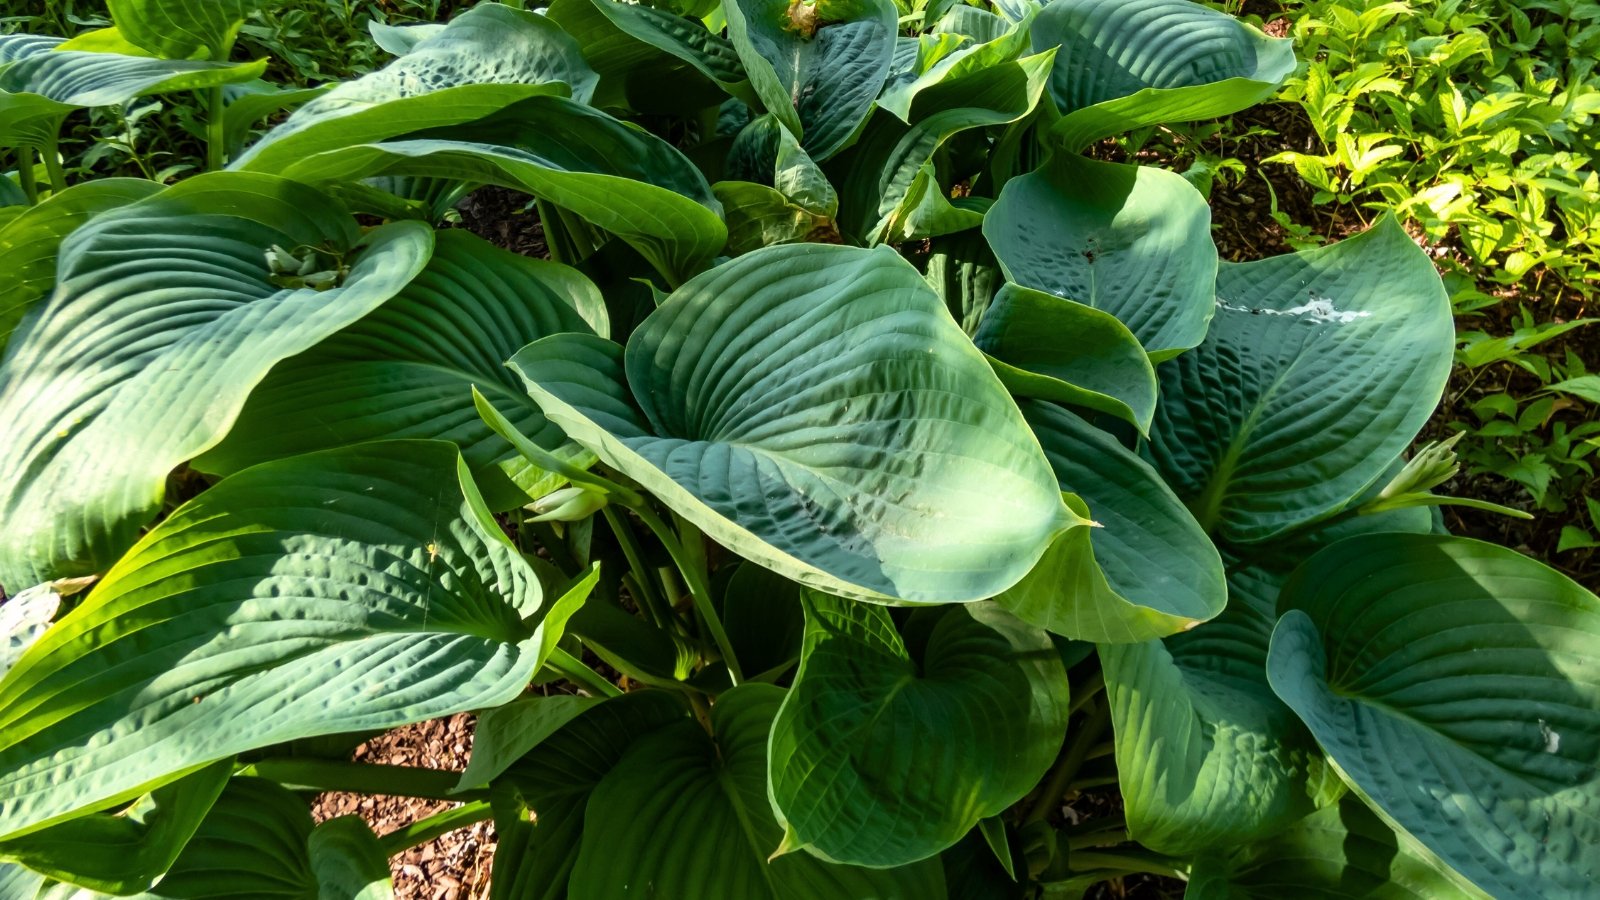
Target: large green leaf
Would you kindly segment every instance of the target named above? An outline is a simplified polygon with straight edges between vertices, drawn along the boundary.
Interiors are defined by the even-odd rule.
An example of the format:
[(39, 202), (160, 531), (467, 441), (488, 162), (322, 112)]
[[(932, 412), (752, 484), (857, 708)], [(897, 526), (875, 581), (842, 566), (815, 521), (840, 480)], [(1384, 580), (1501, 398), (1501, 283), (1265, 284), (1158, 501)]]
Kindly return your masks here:
[(1217, 280), (1217, 312), (1204, 344), (1157, 369), (1163, 391), (1149, 450), (1158, 470), (1208, 531), (1232, 542), (1259, 542), (1331, 515), (1377, 480), (1417, 433), (1437, 404), (1448, 376), (1454, 333), (1448, 299), (1431, 262), (1391, 217), (1364, 233), (1324, 248), (1245, 264), (1222, 263)]
[(564, 726), (601, 702), (604, 698), (566, 694), (523, 698), (480, 713), (475, 724), (471, 758), (457, 785), (457, 790), (467, 790), (486, 786)]
[(226, 785), (234, 767), (229, 757), (158, 789), (116, 814), (98, 813), (70, 820), (0, 844), (0, 859), (18, 862), (59, 881), (117, 895), (133, 894), (147, 889), (166, 873), (195, 833)]
[(1282, 900), (1289, 895), (1307, 900), (1455, 900), (1482, 896), (1455, 883), (1358, 800), (1349, 798), (1272, 833), (1260, 842), (1223, 853), (1204, 854), (1196, 859), (1184, 900)]
[(573, 39), (545, 17), (497, 3), (483, 3), (454, 18), (444, 30), (418, 43), (412, 51), (377, 71), (343, 84), (305, 104), (230, 164), (230, 168), (279, 173), (304, 157), (346, 146), (363, 144), (425, 129), (469, 123), (531, 96), (565, 93), (582, 104), (590, 98), (597, 80)]
[(1218, 253), (1209, 236), (1210, 210), (1204, 198), (1183, 177), (1158, 168), (1100, 162), (1068, 154), (1057, 154), (1040, 170), (1008, 181), (983, 224), (984, 232), (1011, 281), (1109, 312), (1125, 323), (1157, 361), (1201, 343), (1214, 310)]
[(144, 95), (203, 89), (260, 78), (266, 68), (267, 60), (235, 64), (219, 62), (158, 59), (120, 54), (55, 49), (61, 40), (18, 34), (0, 36), (0, 147), (46, 144), (55, 139), (57, 129), (68, 114), (80, 108), (119, 105)]
[(1158, 392), (1154, 366), (1135, 336), (1114, 316), (1086, 305), (1008, 283), (1001, 288), (986, 309), (973, 337), (974, 343), (991, 356), (991, 363), (1012, 394), (1065, 403), (1104, 412), (1129, 422), (1147, 434), (1155, 409)]
[(1500, 898), (1573, 898), (1593, 896), (1600, 867), (1600, 598), (1548, 567), (1499, 546), (1445, 536), (1392, 534), (1355, 536), (1321, 551), (1297, 571), (1283, 588), (1267, 666), (1273, 690), (1305, 721), (1344, 779), (1374, 808), (1479, 887)]
[(403, 175), (453, 178), (523, 190), (580, 215), (587, 223), (623, 237), (666, 276), (680, 281), (700, 270), (724, 245), (728, 233), (720, 217), (721, 208), (703, 176), (685, 156), (666, 141), (577, 102), (556, 96), (527, 99), (501, 113), (470, 124), (417, 133), (404, 140), (350, 145), (287, 163), (283, 175), (311, 183), (347, 182), (377, 176)]
[[(604, 0), (556, 0), (549, 8), (549, 17), (574, 37), (601, 80), (594, 99), (596, 106), (650, 106), (676, 95), (679, 102), (702, 100), (701, 107), (717, 103), (722, 91), (750, 104), (758, 102), (732, 43), (698, 21), (649, 4)], [(720, 93), (709, 95), (694, 88), (696, 82), (715, 84)]]
[(945, 896), (942, 872), (936, 859), (894, 869), (867, 869), (828, 863), (799, 850), (770, 859), (784, 834), (773, 816), (767, 793), (767, 737), (785, 692), (765, 684), (746, 684), (721, 695), (710, 712), (711, 735), (692, 719), (674, 723), (636, 741), (595, 788), (586, 809), (582, 842), (569, 887), (571, 900), (609, 900), (627, 895), (636, 886), (664, 897), (725, 897), (743, 900), (937, 900)]
[(897, 242), (921, 236), (906, 226), (929, 193), (945, 194), (932, 179), (934, 155), (945, 142), (961, 132), (1014, 122), (1028, 115), (1042, 98), (1052, 61), (1050, 52), (1013, 60), (1003, 60), (980, 70), (980, 74), (939, 83), (918, 93), (910, 108), (911, 125), (882, 110), (867, 121), (858, 143), (832, 167), (844, 175), (839, 179), (841, 203), (840, 230), (865, 242)]
[(1193, 121), (1229, 115), (1268, 98), (1296, 67), (1290, 40), (1271, 38), (1228, 15), (1189, 0), (1052, 0), (1032, 23), (1033, 49), (1060, 48), (1050, 90), (1062, 117), (1052, 131), (1073, 153), (1104, 137), (1155, 124)]
[(915, 660), (901, 639), (886, 608), (805, 592), (807, 626), (800, 671), (775, 720), (767, 752), (773, 809), (786, 829), (785, 843), (830, 860), (876, 867), (901, 865), (930, 857), (957, 843), (980, 819), (1001, 813), (1033, 789), (1058, 754), (1068, 721), (1069, 689), (1065, 670), (1047, 634), (1026, 626), (991, 602), (942, 608)]
[(1046, 403), (1031, 401), (1023, 404), (1023, 413), (1040, 442), (1062, 490), (1077, 495), (1098, 527), (1063, 534), (1029, 575), (996, 599), (1026, 621), (1066, 637), (1105, 643), (1129, 643), (1152, 639), (1193, 627), (1219, 614), (1226, 602), (1221, 557), (1194, 520), (1152, 469), (1111, 437), (1070, 412)]
[(565, 334), (535, 342), (510, 361), (548, 417), (575, 439), (732, 550), (804, 584), (854, 598), (927, 603), (983, 599), (1006, 588), (1029, 570), (1054, 535), (1073, 524), (1042, 454), (1009, 396), (915, 270), (893, 251), (790, 244), (747, 254), (697, 277), (679, 289), (638, 327), (625, 350), (600, 339)]
[[(263, 175), (220, 173), (195, 177), (141, 201), (101, 214), (69, 236), (60, 248), (56, 290), (12, 337), (0, 366), (0, 421), (8, 422), (8, 451), (0, 461), (0, 519), (6, 522), (7, 541), (0, 551), (0, 583), (19, 588), (55, 577), (100, 572), (134, 541), (140, 528), (159, 510), (168, 472), (221, 440), (249, 392), (276, 362), (305, 350), (379, 306), (420, 271), (432, 247), (432, 232), (418, 223), (388, 224), (361, 236), (349, 214), (309, 187)], [(319, 291), (275, 272), (267, 254), (274, 245), (318, 254), (316, 263), (341, 276), (343, 282)]]
[(586, 806), (593, 790), (638, 739), (674, 723), (687, 721), (688, 709), (679, 698), (661, 691), (641, 691), (610, 699), (582, 712), (507, 768), (498, 780), (504, 791), (495, 801), (498, 844), (494, 863), (492, 897), (496, 900), (566, 900), (567, 884), (583, 836)]
[(167, 59), (188, 59), (197, 56), (212, 59), (225, 59), (246, 17), (262, 0), (107, 0), (114, 27), (127, 40), (145, 50)]
[(522, 433), (548, 448), (584, 467), (594, 459), (566, 443), (561, 431), (547, 421), (503, 362), (525, 344), (554, 332), (607, 332), (605, 305), (594, 285), (571, 267), (513, 255), (458, 229), (439, 232), (435, 252), (422, 273), (383, 306), (304, 353), (281, 362), (251, 394), (227, 438), (193, 463), (203, 471), (227, 474), (256, 463), (325, 448), (392, 438), (447, 439), (459, 445), (493, 508), (521, 506), (561, 486), (565, 478), (533, 467), (485, 425), (473, 406), (472, 386), (486, 392)]
[(345, 900), (386, 900), (392, 896), (387, 861), (371, 829), (355, 816), (338, 817), (315, 827), (305, 799), (268, 780), (243, 777), (232, 779), (166, 876), (148, 893), (139, 895), (137, 900), (276, 900), (306, 900), (317, 897)]
[(223, 481), (155, 527), (99, 582), (92, 594), (33, 645), (0, 684), (0, 835), (13, 836), (141, 792), (216, 759), (283, 741), (332, 733), (386, 728), (509, 701), (521, 691), (558, 637), (561, 625), (592, 579), (554, 603), (543, 601), (536, 577), (488, 514), (454, 446), (441, 442), (408, 441), (363, 444), (257, 466)]
[(29, 309), (50, 292), (55, 283), (57, 255), (62, 242), (68, 234), (97, 214), (141, 199), (161, 190), (159, 183), (138, 179), (108, 178), (73, 186), (24, 211), (0, 226), (0, 254), (7, 262), (0, 272), (0, 352), (4, 351), (11, 335)]
[[(957, 84), (964, 79), (973, 79), (973, 84), (994, 77), (991, 68), (1016, 59), (1027, 49), (1032, 13), (1017, 23), (1009, 23), (991, 13), (964, 4), (955, 7), (935, 24), (934, 30), (909, 43), (917, 49), (912, 65), (892, 78), (878, 100), (878, 105), (909, 124), (914, 121), (913, 108), (922, 116), (929, 115), (929, 104), (917, 102), (919, 93), (934, 89), (950, 93), (966, 92), (972, 87)], [(985, 23), (976, 30), (971, 27), (975, 20)]]
[(762, 104), (801, 140), (806, 152), (819, 161), (829, 158), (850, 141), (868, 114), (888, 77), (897, 31), (897, 10), (890, 0), (730, 0), (723, 4), (730, 39)]

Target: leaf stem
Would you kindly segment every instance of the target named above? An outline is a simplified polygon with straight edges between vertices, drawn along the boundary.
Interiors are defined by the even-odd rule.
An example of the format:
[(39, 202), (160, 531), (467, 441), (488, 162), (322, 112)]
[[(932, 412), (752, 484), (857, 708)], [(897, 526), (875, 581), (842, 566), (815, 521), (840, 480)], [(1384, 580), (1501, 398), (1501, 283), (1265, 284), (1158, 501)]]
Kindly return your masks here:
[(1060, 801), (1091, 748), (1099, 739), (1109, 721), (1109, 705), (1104, 703), (1097, 703), (1068, 742), (1057, 762), (1047, 777), (1044, 786), (1023, 821), (1024, 825), (1044, 819)]
[(67, 188), (66, 176), (60, 157), (58, 134), (51, 132), (46, 141), (39, 149), (46, 168), (51, 187), (52, 193), (59, 193)]
[(225, 166), (225, 103), (223, 87), (219, 85), (210, 89), (208, 93), (208, 114), (206, 126), (207, 144), (207, 171), (218, 171)]
[(623, 692), (576, 657), (567, 651), (558, 647), (548, 657), (546, 664), (568, 681), (586, 688), (598, 697), (612, 697), (621, 696)]
[(368, 764), (337, 760), (291, 757), (266, 758), (245, 767), (237, 774), (270, 779), (292, 790), (351, 792), (457, 801), (485, 799), (487, 791), (455, 791), (460, 776), (458, 772), (420, 767)]
[(731, 643), (715, 610), (704, 565), (703, 548), (696, 558), (690, 555), (671, 528), (644, 503), (633, 509), (667, 549), (680, 571), (690, 592), (696, 612), (713, 639), (728, 669), (732, 683), (736, 686), (746, 680), (733, 652)]
[(378, 840), (386, 856), (392, 856), (451, 832), (487, 819), (492, 816), (492, 806), (487, 800), (477, 800), (434, 814), (382, 835)]
[(1081, 866), (1085, 869), (1111, 869), (1123, 874), (1142, 873), (1182, 879), (1187, 879), (1187, 874), (1178, 860), (1145, 851), (1127, 851), (1123, 852), (1073, 852), (1070, 857), (1074, 870)]
[(38, 201), (38, 189), (35, 169), (34, 148), (30, 145), (22, 145), (16, 148), (17, 165), (19, 185), (30, 205), (36, 205)]
[(642, 549), (631, 526), (615, 508), (606, 505), (602, 512), (616, 537), (629, 564), (639, 595), (637, 599), (658, 628), (669, 628), (672, 621), (672, 613), (666, 609), (654, 579), (650, 577), (648, 569), (644, 565)]

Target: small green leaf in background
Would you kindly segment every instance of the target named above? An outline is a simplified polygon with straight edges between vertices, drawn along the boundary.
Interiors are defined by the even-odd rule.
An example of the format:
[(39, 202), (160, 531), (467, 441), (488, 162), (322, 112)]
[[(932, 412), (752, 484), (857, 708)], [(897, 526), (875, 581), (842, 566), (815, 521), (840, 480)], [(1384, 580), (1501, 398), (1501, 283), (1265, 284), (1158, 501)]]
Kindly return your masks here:
[(1037, 442), (982, 356), (960, 332), (920, 275), (894, 252), (807, 244), (766, 248), (717, 267), (682, 286), (637, 328), (625, 351), (608, 341), (563, 334), (531, 344), (510, 361), (548, 417), (575, 439), (739, 555), (822, 591), (878, 601), (953, 602), (992, 597), (1029, 570), (1055, 534), (1072, 524)]
[(878, 867), (901, 865), (930, 857), (950, 847), (982, 819), (1002, 813), (1031, 790), (1056, 758), (1066, 731), (1070, 693), (1065, 670), (1047, 634), (1025, 625), (992, 603), (969, 604), (925, 613), (938, 618), (914, 659), (885, 608), (807, 591), (804, 595), (807, 625), (800, 671), (773, 724), (768, 753), (771, 799), (790, 846), (839, 862)]
[(1471, 882), (1496, 897), (1553, 900), (1591, 896), (1600, 875), (1600, 610), (1600, 598), (1550, 568), (1497, 545), (1446, 536), (1382, 534), (1353, 537), (1332, 545), (1307, 561), (1283, 588), (1267, 666), (1272, 689), (1305, 721), (1342, 776), (1369, 804)]
[(543, 600), (537, 578), (489, 515), (452, 444), (426, 441), (366, 443), (258, 466), (226, 479), (158, 524), (99, 582), (89, 597), (37, 641), (0, 683), (0, 835), (8, 838), (140, 793), (225, 756), (283, 741), (338, 732), (386, 728), (506, 702), (519, 694), (550, 650), (582, 592), (556, 600)]
[(1095, 161), (1068, 154), (1056, 154), (1042, 169), (1008, 181), (982, 228), (1011, 281), (1111, 313), (1133, 332), (1157, 362), (1201, 343), (1214, 311), (1217, 251), (1209, 236), (1210, 211), (1203, 197), (1180, 176), (1160, 169)]
[(800, 850), (774, 856), (783, 837), (768, 800), (767, 747), (769, 732), (785, 693), (766, 684), (744, 684), (721, 695), (711, 709), (710, 733), (695, 720), (678, 721), (636, 741), (595, 788), (586, 810), (582, 846), (568, 887), (571, 900), (613, 900), (637, 890), (650, 890), (663, 897), (724, 897), (745, 900), (837, 900), (841, 897), (870, 897), (885, 900), (941, 900), (945, 895), (942, 871), (936, 859), (892, 869), (872, 869), (828, 863)]

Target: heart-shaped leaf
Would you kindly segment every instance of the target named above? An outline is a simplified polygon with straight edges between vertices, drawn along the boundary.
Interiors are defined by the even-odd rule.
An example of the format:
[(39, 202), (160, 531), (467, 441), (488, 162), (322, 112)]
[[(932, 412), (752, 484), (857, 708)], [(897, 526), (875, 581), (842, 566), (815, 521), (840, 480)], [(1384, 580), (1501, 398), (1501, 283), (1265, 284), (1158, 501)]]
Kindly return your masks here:
[(1070, 404), (1115, 415), (1148, 433), (1158, 394), (1154, 367), (1138, 340), (1115, 316), (1086, 305), (1008, 283), (1001, 288), (985, 311), (972, 340), (989, 355), (998, 375), (1014, 395)]
[(1358, 800), (1352, 797), (1304, 818), (1254, 844), (1227, 852), (1200, 855), (1196, 860), (1184, 898), (1188, 900), (1280, 900), (1289, 894), (1310, 900), (1465, 900), (1484, 896), (1458, 884)]
[(462, 13), (437, 34), (420, 42), (412, 51), (379, 70), (340, 85), (303, 106), (231, 163), (230, 168), (279, 174), (302, 158), (342, 147), (373, 142), (429, 128), (456, 125), (476, 120), (532, 96), (561, 93), (583, 104), (591, 97), (597, 79), (572, 38), (546, 17), (498, 3), (484, 3)]
[[(656, 6), (609, 0), (556, 0), (549, 8), (548, 16), (574, 37), (601, 79), (593, 103), (603, 107), (629, 105), (638, 110), (641, 100), (647, 106), (663, 88), (680, 96), (699, 97), (691, 82), (705, 80), (730, 95), (752, 105), (758, 102), (732, 43), (697, 20)], [(712, 94), (702, 106), (718, 102)]]
[(1062, 117), (1052, 132), (1073, 153), (1102, 138), (1150, 125), (1201, 120), (1229, 115), (1268, 98), (1296, 67), (1290, 40), (1273, 38), (1225, 13), (1188, 0), (1052, 0), (1037, 17), (1032, 28), (1033, 49), (1060, 48), (1050, 90)]
[(1157, 362), (1201, 343), (1214, 312), (1218, 253), (1210, 238), (1210, 210), (1203, 196), (1179, 175), (1152, 167), (1114, 164), (1058, 153), (1040, 170), (1008, 181), (982, 227), (1010, 280), (1111, 313), (1129, 327)]
[[(0, 420), (8, 423), (8, 451), (0, 461), (0, 519), (6, 522), (7, 539), (0, 551), (0, 583), (18, 588), (60, 576), (100, 572), (136, 539), (139, 530), (159, 509), (169, 471), (221, 440), (250, 391), (275, 363), (309, 348), (383, 303), (420, 271), (432, 248), (432, 231), (419, 223), (388, 224), (361, 236), (349, 215), (316, 190), (269, 176), (219, 172), (190, 179), (141, 201), (101, 214), (66, 238), (59, 252), (56, 290), (12, 337), (0, 366)], [(294, 275), (272, 248), (283, 248), (318, 271)]]
[(1365, 233), (1320, 249), (1248, 263), (1222, 263), (1216, 284), (1216, 316), (1202, 346), (1157, 369), (1162, 391), (1148, 453), (1160, 472), (1208, 531), (1234, 543), (1259, 542), (1330, 516), (1375, 482), (1415, 436), (1439, 401), (1450, 367), (1454, 333), (1449, 301), (1431, 262), (1391, 217)]
[(0, 684), (0, 835), (10, 837), (149, 789), (222, 757), (284, 741), (331, 733), (385, 728), (505, 702), (518, 695), (554, 644), (565, 618), (593, 585), (592, 577), (555, 603), (541, 601), (538, 580), (485, 509), (454, 446), (441, 442), (366, 443), (258, 466), (223, 481), (155, 527), (100, 581), (90, 596), (35, 643)]
[[(997, 16), (971, 6), (960, 5), (938, 21), (932, 31), (909, 43), (916, 51), (912, 65), (897, 78), (892, 78), (877, 103), (906, 123), (913, 123), (913, 106), (923, 115), (927, 114), (931, 104), (917, 103), (918, 94), (934, 89), (952, 93), (967, 91), (993, 75), (987, 70), (1018, 58), (1027, 49), (1032, 13), (1018, 23), (1009, 23)], [(982, 23), (978, 32), (969, 30), (975, 19)], [(973, 79), (972, 85), (959, 87), (956, 83), (965, 79)]]
[(497, 780), (502, 792), (494, 798), (498, 842), (493, 871), (492, 900), (566, 900), (567, 885), (584, 831), (585, 811), (591, 793), (636, 741), (672, 724), (687, 721), (688, 709), (681, 699), (661, 691), (641, 691), (606, 700), (583, 712), (534, 746), (533, 750), (511, 764)]
[(826, 160), (849, 142), (871, 109), (888, 76), (897, 32), (897, 10), (892, 0), (730, 0), (722, 6), (728, 22), (729, 38), (743, 63), (754, 91), (768, 111), (776, 115), (815, 160)]
[(1031, 568), (1053, 536), (1072, 524), (1038, 444), (982, 356), (958, 330), (916, 271), (893, 251), (792, 244), (750, 253), (698, 276), (678, 290), (636, 329), (626, 349), (593, 337), (557, 335), (526, 347), (510, 361), (550, 420), (731, 550), (805, 584), (852, 598), (927, 603), (978, 600), (1002, 591)]
[(902, 865), (930, 857), (953, 845), (981, 819), (1001, 813), (1030, 791), (1055, 759), (1066, 730), (1070, 694), (1065, 669), (1048, 636), (1020, 622), (990, 602), (941, 609), (916, 660), (907, 650), (886, 608), (853, 602), (810, 591), (804, 593), (807, 624), (800, 671), (774, 722), (768, 752), (772, 805), (786, 831), (785, 843), (840, 862), (877, 867)]
[(607, 332), (605, 304), (593, 284), (571, 267), (513, 255), (458, 229), (439, 232), (434, 254), (418, 277), (380, 308), (306, 352), (279, 363), (250, 396), (227, 438), (193, 463), (199, 470), (227, 474), (260, 462), (370, 440), (417, 438), (449, 440), (459, 445), (492, 508), (505, 509), (529, 503), (566, 483), (564, 477), (535, 468), (486, 426), (474, 408), (472, 387), (486, 392), (522, 433), (583, 468), (594, 458), (567, 443), (558, 428), (547, 422), (503, 361), (532, 340), (558, 332)]
[(669, 278), (679, 281), (700, 270), (723, 247), (728, 233), (719, 215), (721, 208), (704, 178), (687, 157), (665, 141), (582, 104), (561, 97), (537, 97), (470, 124), (415, 133), (406, 139), (348, 145), (287, 163), (281, 172), (287, 177), (313, 183), (342, 183), (380, 176), (421, 176), (457, 179), (527, 191), (552, 204), (579, 214), (587, 223), (621, 236)]
[(1271, 688), (1305, 721), (1344, 779), (1374, 808), (1473, 883), (1497, 898), (1574, 898), (1591, 896), (1600, 872), (1600, 653), (1600, 598), (1553, 570), (1496, 545), (1445, 536), (1384, 534), (1353, 537), (1324, 549), (1298, 569), (1283, 589), (1267, 665)]
[(97, 214), (139, 200), (161, 190), (160, 184), (140, 179), (108, 178), (70, 187), (25, 210), (0, 226), (0, 253), (8, 263), (0, 272), (0, 352), (4, 351), (7, 342), (25, 314), (37, 301), (49, 293), (55, 284), (57, 256), (61, 243), (68, 234)]
[(571, 900), (607, 900), (628, 894), (630, 885), (648, 884), (663, 897), (737, 897), (743, 900), (833, 900), (863, 898), (878, 900), (939, 900), (945, 896), (942, 872), (936, 859), (894, 869), (869, 869), (828, 863), (801, 851), (772, 857), (784, 833), (774, 819), (767, 794), (767, 737), (785, 692), (767, 684), (745, 684), (721, 695), (710, 712), (711, 735), (693, 719), (670, 724), (636, 741), (595, 788), (585, 812), (583, 838), (569, 886)]
[(1064, 409), (1032, 400), (1022, 405), (1025, 417), (1039, 439), (1062, 490), (1070, 492), (1088, 506), (1083, 512), (1099, 526), (1061, 535), (1037, 567), (1017, 585), (997, 597), (1000, 603), (1024, 620), (1062, 636), (1101, 643), (1131, 643), (1171, 634), (1194, 626), (1220, 613), (1227, 601), (1220, 555), (1179, 501), (1149, 466), (1106, 434)]

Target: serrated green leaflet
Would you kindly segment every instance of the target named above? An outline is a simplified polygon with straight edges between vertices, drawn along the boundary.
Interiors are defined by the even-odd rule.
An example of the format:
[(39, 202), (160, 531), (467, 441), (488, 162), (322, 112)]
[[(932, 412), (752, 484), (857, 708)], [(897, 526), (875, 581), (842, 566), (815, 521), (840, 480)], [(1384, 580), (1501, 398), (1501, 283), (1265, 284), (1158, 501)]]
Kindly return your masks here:
[(1032, 32), (1034, 50), (1060, 47), (1050, 91), (1063, 117), (1053, 128), (1053, 136), (1074, 153), (1103, 137), (1161, 123), (1194, 121), (1228, 115), (1268, 98), (1293, 70), (1296, 63), (1289, 40), (1273, 39), (1226, 14), (1187, 0), (1052, 0), (1036, 18)]
[(1226, 601), (1220, 556), (1190, 515), (1150, 467), (1110, 437), (1064, 409), (1037, 400), (1023, 403), (1024, 415), (1041, 444), (1062, 490), (1087, 507), (1079, 513), (1096, 522), (1095, 526), (1061, 535), (1037, 566), (1020, 583), (996, 597), (1001, 604), (1026, 621), (1065, 637), (1108, 643), (1132, 643), (1188, 629), (1220, 613)]
[[(67, 238), (58, 254), (56, 290), (11, 338), (0, 366), (0, 420), (10, 422), (9, 451), (0, 463), (0, 511), (9, 537), (0, 554), (0, 583), (18, 586), (105, 570), (159, 509), (168, 472), (216, 443), (226, 432), (249, 392), (274, 364), (308, 348), (382, 304), (420, 271), (432, 248), (432, 231), (417, 223), (388, 224), (361, 236), (347, 213), (310, 188), (269, 176), (223, 173), (196, 177), (138, 202), (101, 214)], [(311, 254), (332, 282), (323, 290), (300, 285), (275, 272), (267, 254), (275, 246)]]
[(1197, 859), (1184, 900), (1282, 900), (1288, 894), (1309, 900), (1466, 900), (1485, 896), (1457, 884), (1354, 797), (1313, 814), (1255, 844), (1220, 853), (1202, 855)]
[(227, 474), (260, 462), (368, 440), (419, 438), (449, 440), (460, 446), (492, 508), (504, 509), (528, 503), (566, 483), (564, 477), (533, 467), (484, 424), (473, 406), (472, 387), (487, 393), (523, 434), (581, 467), (594, 458), (567, 443), (559, 430), (547, 422), (503, 362), (525, 344), (554, 332), (607, 332), (605, 305), (592, 283), (568, 266), (511, 255), (461, 230), (440, 232), (429, 265), (403, 290), (367, 316), (304, 353), (281, 362), (251, 394), (227, 438), (193, 463), (201, 471)]
[(960, 333), (916, 271), (891, 251), (797, 245), (767, 248), (713, 269), (679, 289), (638, 327), (625, 350), (602, 340), (563, 334), (534, 343), (511, 360), (546, 415), (573, 437), (736, 553), (821, 590), (864, 599), (926, 603), (981, 599), (1001, 591), (1029, 570), (1054, 535), (1072, 523), (1037, 444), (983, 358)]
[(0, 273), (0, 352), (4, 351), (11, 335), (30, 308), (52, 290), (56, 281), (56, 259), (62, 242), (68, 234), (97, 214), (139, 200), (161, 190), (160, 184), (137, 179), (111, 178), (74, 186), (26, 210), (0, 226), (0, 253), (8, 263)]
[(732, 43), (762, 104), (801, 140), (806, 151), (817, 160), (827, 160), (850, 141), (872, 107), (887, 79), (896, 38), (896, 7), (888, 0), (730, 0), (723, 7)]
[(1065, 670), (1047, 635), (1024, 624), (992, 603), (971, 604), (925, 613), (938, 619), (914, 660), (885, 609), (808, 591), (804, 595), (807, 624), (800, 671), (774, 722), (767, 752), (773, 808), (787, 832), (786, 843), (827, 859), (876, 867), (902, 865), (935, 855), (954, 844), (981, 819), (1004, 811), (1029, 791), (1055, 758), (1067, 728), (1069, 691)]
[(1272, 688), (1306, 722), (1345, 780), (1370, 804), (1471, 882), (1494, 896), (1508, 898), (1577, 898), (1591, 895), (1600, 872), (1600, 663), (1596, 653), (1600, 599), (1557, 572), (1504, 548), (1454, 537), (1393, 534), (1355, 536), (1321, 551), (1294, 574), (1282, 591), (1267, 667)]
[(1109, 312), (1127, 325), (1157, 362), (1194, 346), (1204, 338), (1214, 310), (1217, 252), (1209, 236), (1210, 211), (1203, 197), (1180, 176), (1158, 169), (1101, 162), (1060, 153), (1038, 171), (1009, 180), (982, 227), (1008, 277), (1017, 283)]
[(1148, 453), (1158, 470), (1209, 532), (1231, 542), (1260, 542), (1329, 516), (1373, 484), (1414, 437), (1437, 404), (1449, 372), (1453, 329), (1449, 303), (1431, 262), (1393, 219), (1386, 218), (1367, 232), (1321, 249), (1249, 263), (1222, 263), (1216, 284), (1216, 316), (1202, 345), (1158, 369), (1162, 392)]
[(579, 594), (544, 602), (536, 578), (488, 515), (453, 445), (441, 442), (382, 442), (303, 456), (251, 468), (220, 483), (158, 525), (101, 580), (92, 594), (45, 635), (0, 682), (0, 835), (28, 833), (65, 816), (124, 798), (235, 752), (302, 737), (396, 725), (505, 702), (520, 692), (551, 647)]
[(299, 108), (288, 120), (270, 131), (229, 166), (235, 169), (279, 173), (306, 156), (348, 146), (381, 140), (429, 128), (461, 124), (484, 117), (527, 97), (559, 93), (586, 103), (597, 80), (572, 38), (543, 16), (487, 2), (460, 15), (446, 27), (382, 69), (339, 86)]
[[(583, 840), (569, 886), (570, 900), (606, 900), (625, 895), (633, 885), (649, 885), (662, 896), (738, 897), (742, 900), (835, 900), (840, 897), (870, 897), (885, 900), (937, 900), (945, 896), (942, 873), (936, 859), (894, 869), (869, 869), (828, 863), (797, 850), (768, 861), (784, 837), (767, 801), (767, 736), (785, 692), (769, 685), (747, 684), (723, 694), (710, 711), (711, 735), (695, 721), (676, 722), (636, 741), (595, 788), (586, 809)], [(683, 854), (678, 846), (688, 842), (718, 847), (719, 853)]]
[(1107, 413), (1125, 420), (1147, 433), (1155, 410), (1157, 389), (1154, 367), (1135, 336), (1115, 316), (1086, 305), (1013, 284), (1005, 284), (987, 308), (973, 336), (974, 344), (989, 355), (998, 375), (1014, 395), (1070, 404)]

